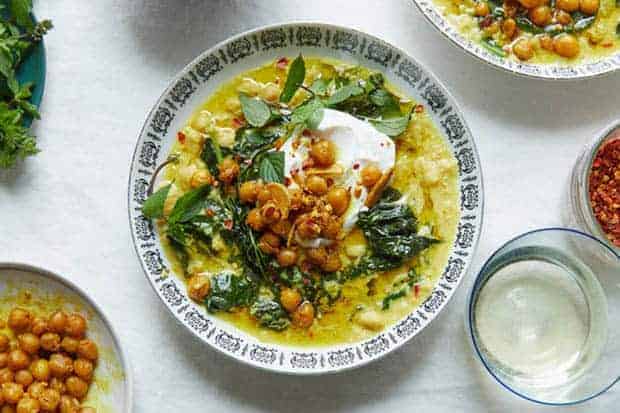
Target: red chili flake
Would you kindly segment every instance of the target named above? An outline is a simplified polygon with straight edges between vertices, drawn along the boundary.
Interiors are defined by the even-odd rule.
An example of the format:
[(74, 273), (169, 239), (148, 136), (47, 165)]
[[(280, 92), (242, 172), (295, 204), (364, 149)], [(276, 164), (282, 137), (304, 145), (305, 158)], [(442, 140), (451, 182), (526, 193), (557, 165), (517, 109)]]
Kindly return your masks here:
[(490, 15), (489, 15), (480, 21), (479, 26), (480, 28), (484, 28), (490, 26), (493, 22), (493, 17)]
[(334, 184), (334, 182), (333, 178), (329, 177), (328, 177), (326, 181), (329, 188), (330, 187)]
[(186, 135), (182, 132), (178, 132), (177, 137), (178, 141), (182, 144), (184, 144), (186, 139)]
[(420, 113), (424, 112), (424, 108), (423, 105), (419, 104), (414, 107), (414, 112), (416, 113)]
[(285, 177), (284, 180), (284, 185), (286, 186), (290, 186), (292, 182), (290, 177)]
[(312, 136), (312, 132), (308, 129), (304, 129), (302, 133), (303, 136), (308, 137)]
[(353, 169), (355, 170), (359, 169), (360, 165), (360, 163), (356, 162), (353, 165)]
[(206, 210), (206, 214), (210, 217), (211, 217), (215, 216), (215, 212), (211, 209), (210, 208)]
[(417, 298), (419, 295), (420, 290), (420, 286), (417, 284), (415, 284), (414, 287), (414, 296)]
[(310, 168), (314, 166), (314, 160), (311, 158), (307, 158), (307, 159), (303, 161), (302, 165), (302, 169), (305, 170)]
[(277, 60), (276, 65), (277, 68), (280, 69), (284, 70), (288, 66), (289, 62), (288, 58), (284, 57), (281, 57), (281, 58)]
[(224, 222), (224, 227), (229, 230), (231, 230), (233, 227), (233, 220), (229, 219), (226, 219)]
[(232, 119), (232, 124), (233, 128), (239, 128), (245, 125), (244, 121), (241, 119), (236, 117)]
[(592, 164), (589, 177), (589, 190), (590, 202), (593, 213), (602, 229), (610, 241), (616, 246), (620, 247), (620, 131), (616, 136), (604, 143), (599, 149)]
[(306, 278), (303, 278), (303, 283), (304, 285), (308, 285), (310, 284), (310, 280)]

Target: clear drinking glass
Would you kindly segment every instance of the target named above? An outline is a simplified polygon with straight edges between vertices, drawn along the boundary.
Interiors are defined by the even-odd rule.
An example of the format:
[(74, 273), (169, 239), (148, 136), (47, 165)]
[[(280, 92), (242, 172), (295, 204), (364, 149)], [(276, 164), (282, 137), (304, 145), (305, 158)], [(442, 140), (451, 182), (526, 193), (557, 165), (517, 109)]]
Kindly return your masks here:
[(609, 246), (590, 235), (571, 229), (549, 228), (529, 232), (511, 240), (494, 253), (484, 265), (474, 283), (469, 296), (466, 321), (474, 349), (488, 372), (507, 389), (526, 399), (545, 404), (574, 404), (593, 398), (613, 386), (620, 378), (620, 256)]

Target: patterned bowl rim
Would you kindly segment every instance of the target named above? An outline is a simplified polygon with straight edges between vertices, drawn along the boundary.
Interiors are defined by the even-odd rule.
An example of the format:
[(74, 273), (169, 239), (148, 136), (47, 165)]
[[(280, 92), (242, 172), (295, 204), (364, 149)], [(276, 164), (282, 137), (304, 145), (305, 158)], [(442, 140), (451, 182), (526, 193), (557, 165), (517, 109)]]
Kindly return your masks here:
[(604, 76), (616, 72), (620, 67), (620, 51), (594, 62), (580, 64), (572, 66), (549, 64), (532, 64), (514, 61), (496, 56), (489, 52), (481, 46), (467, 39), (444, 18), (437, 8), (433, 0), (412, 0), (426, 19), (436, 29), (454, 45), (486, 64), (512, 74), (527, 78), (554, 81), (564, 81), (590, 79)]
[[(357, 368), (382, 358), (408, 342), (432, 322), (448, 303), (467, 274), (478, 245), (483, 226), (484, 210), (484, 194), (483, 175), (479, 155), (471, 132), (454, 97), (444, 85), (434, 74), (403, 50), (375, 36), (353, 28), (328, 23), (312, 21), (291, 21), (256, 27), (230, 37), (205, 50), (174, 75), (166, 88), (146, 116), (132, 155), (128, 186), (128, 216), (133, 245), (145, 276), (153, 289), (174, 319), (192, 333), (193, 337), (232, 359), (261, 370), (290, 375), (317, 375), (337, 373)], [(442, 274), (437, 280), (428, 298), (404, 317), (370, 338), (358, 342), (314, 347), (298, 347), (265, 342), (222, 320), (218, 321), (224, 328), (216, 325), (206, 334), (202, 334), (182, 319), (181, 310), (176, 311), (166, 299), (156, 282), (176, 277), (160, 277), (151, 274), (143, 256), (136, 234), (134, 219), (145, 219), (139, 212), (133, 217), (132, 204), (132, 182), (136, 176), (138, 155), (153, 116), (179, 81), (190, 75), (198, 63), (210, 56), (223, 56), (226, 46), (259, 34), (277, 30), (289, 30), (292, 38), (292, 31), (301, 28), (340, 32), (360, 36), (396, 53), (398, 61), (401, 57), (417, 67), (425, 80), (421, 84), (438, 87), (451, 107), (442, 112), (441, 116), (455, 116), (462, 130), (462, 136), (454, 139), (463, 141), (449, 144), (454, 155), (459, 143), (471, 152), (471, 158), (476, 176), (463, 180), (463, 176), (474, 172), (461, 173), (459, 159), (460, 215), (456, 239)], [(279, 365), (270, 365), (247, 356), (254, 351), (264, 351), (279, 352)], [(246, 342), (241, 354), (215, 344), (220, 336)], [(473, 191), (478, 196), (466, 217), (463, 208), (466, 183), (475, 182)], [(325, 355), (329, 361), (346, 353), (349, 358), (357, 355), (358, 359), (347, 365), (325, 367)], [(398, 341), (390, 331), (400, 326), (408, 327), (407, 321), (413, 326), (414, 331)], [(302, 362), (301, 366), (284, 366), (283, 362), (285, 354)], [(464, 237), (470, 242), (460, 251), (455, 250), (463, 227)], [(456, 279), (451, 286), (443, 285), (441, 281), (455, 269)], [(316, 364), (320, 354), (320, 367), (303, 366), (304, 357), (311, 356)], [(199, 317), (209, 325), (215, 323), (201, 315), (193, 308), (187, 314)], [(369, 352), (373, 345), (380, 346), (377, 353), (363, 357), (361, 347)], [(185, 307), (199, 307), (186, 297), (184, 290), (181, 294), (181, 301), (187, 301)], [(173, 280), (169, 285), (174, 289), (179, 290)], [(324, 49), (329, 46), (320, 44), (317, 49)], [(441, 135), (448, 142), (445, 132), (440, 130)], [(432, 311), (426, 309), (426, 302), (437, 306), (428, 305)], [(352, 53), (366, 60), (360, 53)], [(439, 303), (431, 302), (436, 296)], [(439, 124), (433, 119), (435, 126), (439, 128)], [(244, 338), (233, 337), (235, 333)], [(301, 50), (305, 45), (296, 45)], [(466, 220), (472, 220), (476, 225), (472, 224)], [(217, 337), (212, 340), (217, 329)], [(155, 251), (160, 252), (158, 246)]]
[(5, 270), (14, 270), (35, 273), (43, 277), (48, 278), (62, 285), (76, 294), (90, 306), (101, 320), (109, 332), (116, 347), (125, 379), (124, 387), (126, 394), (126, 399), (122, 411), (127, 413), (132, 411), (133, 401), (133, 372), (129, 357), (123, 346), (119, 335), (101, 307), (91, 298), (87, 292), (72, 281), (57, 272), (40, 267), (35, 265), (17, 262), (5, 261), (0, 261), (0, 271)]

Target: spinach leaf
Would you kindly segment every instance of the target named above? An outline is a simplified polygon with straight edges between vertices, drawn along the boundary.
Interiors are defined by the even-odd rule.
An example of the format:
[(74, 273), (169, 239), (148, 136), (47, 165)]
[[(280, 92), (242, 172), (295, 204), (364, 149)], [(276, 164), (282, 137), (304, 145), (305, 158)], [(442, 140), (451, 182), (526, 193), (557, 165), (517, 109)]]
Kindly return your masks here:
[(171, 225), (187, 222), (199, 214), (204, 207), (206, 198), (210, 190), (210, 185), (204, 185), (186, 193), (177, 200), (167, 222)]
[[(620, 36), (620, 23), (618, 23), (618, 25), (616, 27), (616, 34), (619, 38)], [(619, 5), (618, 7), (620, 7)]]
[(252, 98), (244, 94), (240, 94), (239, 99), (241, 104), (241, 108), (244, 115), (249, 124), (256, 127), (263, 127), (271, 118), (272, 112), (269, 106), (262, 100), (258, 98)]
[(386, 310), (390, 308), (391, 302), (403, 297), (405, 297), (409, 291), (407, 288), (403, 288), (395, 292), (392, 292), (385, 296), (383, 300), (382, 301), (382, 310)]
[(256, 288), (254, 284), (251, 280), (244, 276), (235, 275), (229, 272), (223, 272), (211, 278), (211, 290), (205, 301), (206, 307), (209, 312), (228, 311), (236, 307), (248, 306), (253, 300), (256, 294)]
[(142, 207), (142, 211), (145, 217), (150, 218), (148, 219), (160, 218), (163, 216), (163, 212), (164, 204), (172, 185), (169, 184), (161, 188), (157, 191), (147, 198)]
[(417, 255), (422, 251), (438, 241), (434, 239), (417, 235), (417, 221), (408, 205), (393, 200), (395, 190), (390, 190), (387, 195), (387, 199), (382, 196), (379, 202), (367, 211), (360, 212), (358, 218), (357, 225), (363, 232), (372, 253), (366, 265), (378, 266), (384, 270), (390, 267), (395, 268), (399, 267), (404, 261)]
[(218, 142), (208, 137), (205, 141), (201, 154), (201, 158), (207, 166), (212, 176), (217, 177), (219, 173), (218, 165), (222, 161), (223, 157), (221, 149)]
[(398, 136), (404, 132), (407, 128), (409, 124), (410, 118), (410, 114), (408, 115), (384, 119), (368, 120), (379, 132), (384, 133), (384, 134), (393, 138)]
[(281, 151), (266, 152), (261, 158), (259, 166), (259, 175), (262, 180), (266, 182), (270, 182), (283, 183), (284, 179), (284, 172), (285, 154)]
[(286, 81), (280, 96), (279, 100), (283, 103), (288, 103), (293, 97), (299, 88), (303, 83), (305, 76), (306, 69), (305, 68), (305, 63), (301, 54), (291, 63)]
[(385, 310), (389, 309), (391, 303), (396, 300), (400, 298), (405, 297), (411, 290), (414, 285), (419, 282), (421, 278), (416, 272), (414, 268), (410, 268), (405, 279), (395, 283), (392, 287), (400, 287), (404, 284), (406, 285), (398, 290), (394, 290), (384, 297), (382, 304), (382, 309)]
[(316, 129), (322, 120), (324, 114), (323, 110), (324, 106), (320, 99), (316, 98), (312, 98), (305, 102), (294, 110), (291, 116), (291, 122), (296, 123), (305, 124), (310, 129)]
[(526, 17), (522, 16), (518, 16), (515, 20), (516, 20), (517, 27), (523, 31), (535, 34), (540, 34), (544, 32), (544, 30), (533, 23)]
[(167, 233), (167, 237), (174, 252), (177, 258), (181, 264), (185, 272), (187, 272), (187, 268), (189, 261), (189, 254), (184, 243), (179, 242), (173, 237), (168, 234)]
[(364, 93), (364, 89), (355, 82), (346, 84), (335, 91), (325, 102), (326, 106), (334, 106), (338, 104), (343, 102), (353, 96), (360, 95)]
[(260, 325), (277, 331), (281, 331), (287, 328), (290, 324), (287, 313), (286, 312), (279, 303), (271, 299), (264, 297), (260, 297), (250, 306), (250, 314), (257, 319)]

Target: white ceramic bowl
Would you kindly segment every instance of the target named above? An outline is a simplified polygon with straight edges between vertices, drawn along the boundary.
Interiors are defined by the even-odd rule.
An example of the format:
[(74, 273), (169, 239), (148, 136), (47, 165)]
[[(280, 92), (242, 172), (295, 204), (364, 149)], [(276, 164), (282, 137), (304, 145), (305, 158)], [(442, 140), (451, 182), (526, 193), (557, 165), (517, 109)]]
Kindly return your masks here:
[[(425, 327), (442, 309), (456, 290), (468, 267), (476, 247), (482, 224), (483, 196), (481, 169), (473, 138), (453, 98), (434, 76), (401, 50), (367, 34), (348, 28), (316, 23), (291, 23), (260, 28), (231, 38), (204, 52), (175, 76), (149, 114), (139, 137), (131, 165), (128, 196), (130, 226), (137, 254), (149, 281), (173, 316), (201, 340), (231, 357), (257, 367), (280, 372), (298, 374), (317, 374), (338, 371), (359, 366), (377, 359), (403, 345)], [(168, 276), (170, 266), (163, 252), (154, 225), (140, 213), (149, 184), (158, 165), (165, 161), (177, 133), (195, 109), (201, 104), (224, 82), (241, 73), (282, 56), (295, 56), (301, 52), (307, 56), (330, 57), (359, 64), (383, 72), (393, 84), (425, 106), (458, 160), (461, 215), (457, 238), (443, 274), (428, 299), (404, 318), (369, 340), (352, 344), (312, 348), (268, 344), (207, 313), (204, 308), (188, 298), (183, 280), (174, 275)]]
[[(96, 381), (89, 391), (87, 404), (97, 408), (98, 413), (128, 413), (132, 411), (132, 377), (127, 358), (121, 347), (120, 342), (110, 323), (98, 305), (81, 289), (71, 282), (56, 273), (26, 264), (12, 263), (0, 263), (0, 294), (3, 310), (18, 305), (43, 311), (60, 307), (68, 312), (78, 312), (86, 317), (88, 324), (88, 337), (93, 339), (99, 346), (100, 357), (95, 373)], [(26, 294), (31, 297), (24, 305)], [(98, 386), (96, 382), (102, 382), (105, 386)]]
[(527, 77), (551, 80), (574, 80), (595, 77), (613, 72), (620, 68), (620, 53), (603, 58), (599, 61), (568, 66), (556, 64), (534, 64), (525, 62), (515, 61), (497, 56), (491, 53), (479, 44), (468, 39), (446, 20), (433, 0), (412, 0), (431, 24), (457, 46), (486, 63), (511, 73)]

